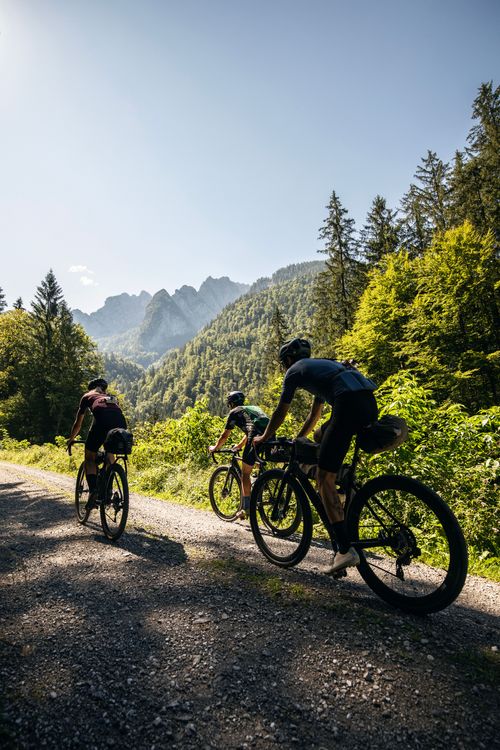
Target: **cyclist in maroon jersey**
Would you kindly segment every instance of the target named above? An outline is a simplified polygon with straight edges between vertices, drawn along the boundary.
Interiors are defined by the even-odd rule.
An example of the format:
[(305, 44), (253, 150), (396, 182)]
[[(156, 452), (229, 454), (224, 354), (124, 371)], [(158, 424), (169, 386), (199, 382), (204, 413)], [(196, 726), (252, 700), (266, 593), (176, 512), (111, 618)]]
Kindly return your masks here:
[[(105, 441), (109, 431), (114, 428), (127, 428), (127, 424), (116, 397), (106, 392), (108, 385), (107, 381), (102, 378), (98, 378), (91, 381), (88, 385), (88, 390), (81, 399), (77, 413), (67, 443), (68, 450), (80, 432), (86, 411), (89, 410), (94, 418), (92, 425), (85, 442), (85, 470), (89, 491), (89, 499), (87, 505), (90, 509), (95, 507), (98, 495), (97, 488), (97, 467), (96, 460), (98, 451)], [(111, 464), (114, 460), (114, 455), (107, 453), (107, 461)]]

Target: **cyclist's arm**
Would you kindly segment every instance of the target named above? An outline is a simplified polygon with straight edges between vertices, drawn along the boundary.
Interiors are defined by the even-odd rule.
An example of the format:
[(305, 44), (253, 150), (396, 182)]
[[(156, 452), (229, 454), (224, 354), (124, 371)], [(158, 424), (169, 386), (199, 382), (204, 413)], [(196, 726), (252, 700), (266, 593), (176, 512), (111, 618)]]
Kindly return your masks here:
[(78, 412), (76, 416), (75, 420), (71, 429), (70, 435), (67, 442), (68, 446), (73, 442), (79, 433), (81, 429), (85, 415)]
[(242, 450), (245, 445), (246, 445), (247, 441), (247, 435), (244, 435), (244, 436), (240, 442), (236, 445), (234, 447), (235, 450)]
[(221, 434), (217, 441), (218, 442), (214, 445), (209, 447), (209, 451), (211, 452), (215, 452), (219, 450), (224, 444), (229, 436), (231, 432), (231, 430), (229, 429), (225, 429)]
[(297, 437), (301, 437), (306, 436), (312, 431), (320, 418), (322, 412), (323, 402), (315, 396), (310, 411), (304, 423), (297, 436)]
[(258, 445), (268, 439), (273, 435), (274, 435), (283, 422), (290, 408), (290, 403), (280, 403), (276, 408), (263, 434), (254, 438), (254, 444)]

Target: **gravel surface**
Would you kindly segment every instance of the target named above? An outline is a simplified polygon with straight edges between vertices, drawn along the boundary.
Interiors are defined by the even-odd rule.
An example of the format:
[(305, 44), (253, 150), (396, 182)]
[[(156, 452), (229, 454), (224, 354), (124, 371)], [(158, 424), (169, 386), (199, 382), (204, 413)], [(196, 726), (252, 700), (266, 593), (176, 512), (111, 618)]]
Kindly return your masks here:
[(399, 613), (375, 597), (355, 571), (336, 582), (318, 572), (328, 559), (327, 551), (316, 546), (299, 568), (285, 572), (270, 565), (257, 550), (247, 523), (224, 524), (211, 513), (134, 495), (127, 530), (118, 544), (105, 541), (95, 511), (86, 526), (76, 524), (72, 478), (0, 462), (1, 671), (0, 746), (8, 748), (340, 748), (491, 748), (498, 747), (499, 585), (471, 576), (459, 600), (445, 611), (422, 619)]

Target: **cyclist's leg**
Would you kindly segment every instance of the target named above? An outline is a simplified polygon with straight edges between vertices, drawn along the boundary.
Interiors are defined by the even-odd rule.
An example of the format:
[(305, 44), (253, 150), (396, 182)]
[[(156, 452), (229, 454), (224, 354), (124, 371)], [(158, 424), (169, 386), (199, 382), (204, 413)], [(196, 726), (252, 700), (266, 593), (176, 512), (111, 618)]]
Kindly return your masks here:
[(92, 506), (96, 504), (99, 492), (98, 481), (98, 476), (97, 453), (105, 441), (108, 430), (106, 426), (94, 420), (85, 442), (85, 469), (89, 490), (89, 500)]
[(242, 462), (241, 467), (242, 475), (241, 479), (242, 483), (242, 511), (246, 516), (249, 512), (250, 506), (251, 484), (250, 476), (256, 461), (256, 453), (252, 441), (254, 435), (250, 434), (248, 437), (242, 456)]
[(94, 421), (88, 434), (85, 443), (85, 472), (89, 489), (89, 500), (95, 501), (97, 490), (97, 453), (103, 441), (103, 432), (99, 425)]
[(349, 448), (353, 436), (363, 426), (377, 418), (377, 406), (372, 391), (360, 391), (341, 395), (336, 401), (332, 416), (325, 430), (320, 449), (318, 464), (318, 488), (330, 525), (329, 532), (333, 532), (338, 544), (339, 554), (327, 572), (333, 572), (359, 563), (359, 557), (356, 551), (350, 546), (350, 542), (344, 522), (344, 515), (341, 501), (336, 488), (336, 476), (341, 467)]

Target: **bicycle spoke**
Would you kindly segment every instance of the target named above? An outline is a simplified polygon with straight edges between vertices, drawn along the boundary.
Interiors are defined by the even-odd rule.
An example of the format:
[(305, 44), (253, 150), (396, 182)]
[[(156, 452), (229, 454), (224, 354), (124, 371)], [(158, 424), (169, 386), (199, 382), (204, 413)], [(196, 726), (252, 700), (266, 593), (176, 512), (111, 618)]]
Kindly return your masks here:
[[(463, 584), (467, 561), (465, 546), (458, 524), (445, 504), (437, 495), (420, 483), (410, 478), (388, 476), (373, 480), (354, 498), (352, 516), (356, 518), (356, 538), (367, 543), (359, 545), (364, 554), (359, 570), (366, 582), (381, 596), (390, 602), (414, 612), (435, 611), (445, 606), (457, 596)], [(377, 488), (376, 492), (369, 493), (370, 485)]]

